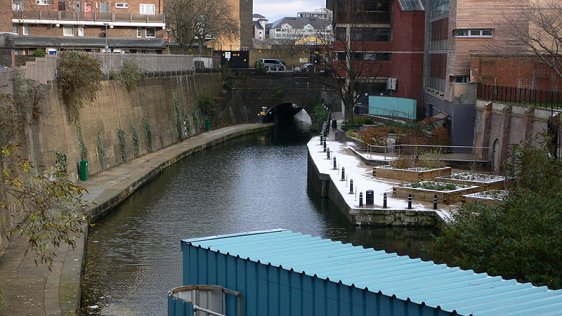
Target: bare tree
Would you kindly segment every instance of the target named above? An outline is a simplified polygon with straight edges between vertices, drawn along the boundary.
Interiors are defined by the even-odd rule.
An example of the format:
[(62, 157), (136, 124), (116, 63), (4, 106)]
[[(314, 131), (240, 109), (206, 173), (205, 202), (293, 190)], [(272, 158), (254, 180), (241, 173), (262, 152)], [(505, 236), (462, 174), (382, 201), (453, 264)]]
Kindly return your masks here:
[(342, 20), (346, 22), (336, 26), (335, 35), (335, 42), (325, 45), (326, 49), (322, 57), (315, 56), (315, 63), (323, 63), (326, 70), (334, 80), (327, 81), (327, 85), (332, 87), (335, 93), (341, 98), (345, 119), (354, 123), (354, 109), (359, 98), (366, 93), (371, 91), (379, 80), (378, 76), (381, 68), (378, 61), (385, 58), (388, 54), (377, 52), (376, 43), (373, 39), (367, 37), (365, 30), (362, 26), (368, 19), (358, 1), (348, 1), (342, 1), (334, 11), (336, 23)]
[(194, 44), (198, 44), (199, 53), (202, 53), (205, 42), (212, 40), (219, 40), (222, 38), (234, 38), (238, 36), (239, 32), (239, 22), (231, 15), (232, 9), (229, 3), (225, 1), (185, 0), (171, 0), (166, 2), (165, 11), (168, 26), (170, 30), (172, 37), (179, 46), (186, 50), (190, 49)]
[(541, 62), (547, 65), (562, 79), (562, 2), (559, 0), (529, 0), (528, 3), (518, 1), (514, 2), (510, 5), (519, 9), (517, 16), (514, 21), (513, 14), (506, 18), (506, 24), (510, 27), (506, 28), (508, 40), (512, 41), (514, 46), (518, 46), (524, 50), (514, 52), (525, 55), (530, 53), (537, 57)]

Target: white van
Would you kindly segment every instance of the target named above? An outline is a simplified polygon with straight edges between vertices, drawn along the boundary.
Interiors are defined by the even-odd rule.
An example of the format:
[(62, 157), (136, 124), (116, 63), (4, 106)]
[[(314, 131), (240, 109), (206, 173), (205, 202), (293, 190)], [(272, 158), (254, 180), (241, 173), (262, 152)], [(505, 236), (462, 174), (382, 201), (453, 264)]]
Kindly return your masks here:
[(284, 61), (279, 59), (265, 59), (261, 58), (263, 59), (258, 59), (255, 64), (255, 66), (257, 69), (261, 67), (267, 72), (271, 72), (275, 71), (277, 72), (281, 72), (286, 70), (286, 65)]

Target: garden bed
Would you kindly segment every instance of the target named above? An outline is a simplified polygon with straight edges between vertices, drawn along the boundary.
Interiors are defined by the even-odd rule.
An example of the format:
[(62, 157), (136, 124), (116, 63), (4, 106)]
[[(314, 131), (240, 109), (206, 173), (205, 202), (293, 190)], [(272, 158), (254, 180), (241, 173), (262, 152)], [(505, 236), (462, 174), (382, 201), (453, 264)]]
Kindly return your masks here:
[(394, 168), (386, 166), (376, 167), (373, 170), (373, 176), (377, 177), (384, 178), (399, 180), (405, 182), (412, 182), (432, 180), (437, 177), (443, 177), (451, 175), (451, 168), (449, 167), (435, 168), (431, 169), (423, 168), (416, 168), (402, 169)]
[(489, 190), (485, 191), (479, 192), (463, 195), (463, 202), (468, 203), (478, 203), (491, 206), (496, 205), (503, 203), (503, 200), (507, 193), (507, 191), (503, 190)]
[(413, 200), (433, 202), (434, 195), (437, 195), (437, 202), (439, 203), (452, 204), (463, 200), (463, 195), (477, 192), (482, 189), (477, 186), (473, 186), (461, 184), (457, 184), (429, 181), (424, 181), (420, 182), (410, 183), (393, 187), (393, 197), (406, 198), (411, 195)]
[(436, 181), (477, 186), (481, 187), (484, 190), (499, 190), (504, 189), (507, 184), (507, 180), (504, 176), (474, 173), (470, 172), (464, 172), (460, 173), (456, 173), (448, 176), (442, 176), (434, 178)]

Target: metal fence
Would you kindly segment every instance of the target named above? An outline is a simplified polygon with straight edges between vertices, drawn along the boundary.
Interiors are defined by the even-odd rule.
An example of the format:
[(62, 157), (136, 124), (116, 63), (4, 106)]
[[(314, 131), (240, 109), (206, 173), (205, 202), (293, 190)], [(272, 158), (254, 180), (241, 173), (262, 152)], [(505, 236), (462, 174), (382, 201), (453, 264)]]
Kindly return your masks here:
[(490, 161), (490, 147), (458, 146), (432, 145), (393, 144), (390, 144), (385, 146), (377, 145), (367, 145), (367, 152), (369, 159), (373, 159), (377, 156), (383, 160), (394, 160), (406, 157), (414, 157), (414, 159), (418, 159), (421, 157), (428, 160), (482, 161)]
[(522, 105), (526, 104), (531, 105), (550, 108), (554, 108), (558, 109), (562, 108), (562, 93), (554, 91), (545, 91), (523, 88), (500, 86), (494, 85), (478, 84), (477, 91), (477, 98), (481, 100), (499, 101), (512, 103), (516, 103)]

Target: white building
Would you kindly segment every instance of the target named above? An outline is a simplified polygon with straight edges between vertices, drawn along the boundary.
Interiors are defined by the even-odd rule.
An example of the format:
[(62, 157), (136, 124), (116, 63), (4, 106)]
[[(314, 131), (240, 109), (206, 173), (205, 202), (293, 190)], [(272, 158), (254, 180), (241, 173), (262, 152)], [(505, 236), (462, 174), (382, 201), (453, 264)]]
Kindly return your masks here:
[(253, 35), (254, 39), (261, 40), (261, 41), (265, 40), (266, 36), (266, 27), (268, 20), (263, 16), (259, 14), (253, 14)]
[(333, 36), (333, 28), (330, 20), (305, 17), (286, 17), (267, 25), (266, 33), (268, 38), (274, 40), (298, 40), (309, 37), (314, 37), (326, 43), (332, 42)]

